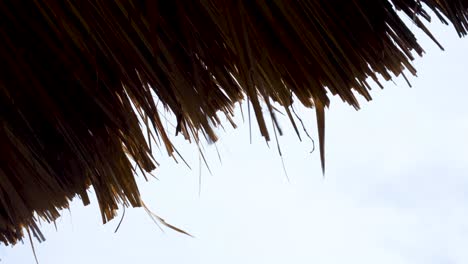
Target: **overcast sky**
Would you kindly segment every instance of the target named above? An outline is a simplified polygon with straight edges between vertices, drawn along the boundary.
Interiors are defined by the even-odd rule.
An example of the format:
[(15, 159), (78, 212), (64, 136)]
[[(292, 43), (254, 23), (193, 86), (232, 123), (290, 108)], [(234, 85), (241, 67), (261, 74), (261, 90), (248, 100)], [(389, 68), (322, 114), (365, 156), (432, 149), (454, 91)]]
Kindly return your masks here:
[[(284, 172), (274, 141), (267, 147), (256, 126), (252, 126), (253, 142), (249, 143), (248, 123), (242, 124), (239, 114), (239, 128), (220, 131), (221, 140), (216, 144), (223, 162), (218, 161), (215, 145), (205, 145), (212, 176), (202, 164), (200, 175), (199, 156), (195, 146), (176, 139), (177, 145), (193, 169), (174, 162), (163, 154), (157, 153), (161, 166), (154, 173), (159, 179), (146, 182), (139, 176), (142, 196), (148, 207), (161, 217), (192, 234), (195, 238), (182, 235), (166, 228), (161, 232), (143, 209), (127, 209), (120, 229), (114, 233), (120, 217), (103, 226), (95, 200), (91, 206), (83, 207), (79, 200), (72, 202), (71, 214), (66, 210), (57, 222), (58, 233), (52, 225), (44, 224), (42, 229), (47, 239), (44, 243), (34, 243), (40, 264), (125, 263), (233, 263), (319, 263), (323, 264), (340, 263), (422, 263), (468, 263), (468, 127), (467, 81), (468, 75), (468, 39), (459, 39), (453, 29), (436, 23), (433, 31), (447, 51), (443, 52), (425, 37), (418, 36), (428, 54), (415, 62), (419, 78), (409, 78), (414, 88), (409, 88), (400, 77), (385, 84), (384, 91), (375, 86), (372, 103), (363, 102), (358, 113), (335, 97), (327, 114), (326, 137), (326, 177), (322, 178), (318, 151), (311, 153), (312, 143), (304, 136), (300, 143), (286, 117), (280, 120), (286, 135), (279, 138), (289, 182)], [(13, 247), (0, 246), (1, 263), (35, 263), (28, 239)], [(312, 137), (316, 139), (314, 114), (312, 110), (298, 109)], [(199, 197), (199, 178), (201, 174), (201, 193)]]

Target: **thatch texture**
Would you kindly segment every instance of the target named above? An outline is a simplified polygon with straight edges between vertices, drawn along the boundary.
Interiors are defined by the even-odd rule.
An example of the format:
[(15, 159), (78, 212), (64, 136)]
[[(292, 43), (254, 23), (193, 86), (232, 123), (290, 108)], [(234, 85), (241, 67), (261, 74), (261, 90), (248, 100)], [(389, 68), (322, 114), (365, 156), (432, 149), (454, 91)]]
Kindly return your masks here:
[(67, 207), (70, 199), (78, 194), (85, 204), (90, 203), (86, 191), (91, 185), (95, 190), (104, 222), (114, 217), (119, 204), (141, 206), (130, 158), (142, 171), (151, 171), (156, 165), (138, 119), (144, 120), (172, 156), (174, 149), (166, 134), (176, 131), (165, 131), (156, 107), (156, 100), (178, 117), (177, 132), (196, 141), (202, 135), (216, 141), (213, 127), (220, 124), (218, 114), (223, 113), (231, 119), (235, 103), (245, 98), (250, 101), (262, 135), (268, 140), (270, 135), (262, 115), (261, 105), (265, 105), (273, 116), (272, 102), (281, 104), (296, 129), (289, 107), (297, 97), (301, 104), (316, 109), (323, 162), (324, 122), (324, 108), (329, 104), (329, 93), (337, 95), (354, 107), (359, 108), (354, 91), (370, 100), (368, 80), (380, 75), (387, 79), (400, 74), (405, 69), (414, 74), (415, 70), (410, 63), (414, 54), (423, 55), (423, 50), (412, 33), (399, 16), (405, 14), (430, 36), (420, 19), (430, 20), (425, 9), (434, 11), (441, 20), (451, 22), (461, 36), (467, 33), (468, 0), (253, 0), (243, 1), (221, 0), (166, 1), (148, 0), (84, 1), (34, 0), (26, 1), (0, 1), (0, 56), (2, 63), (0, 74), (0, 240), (7, 244), (23, 238), (23, 228), (28, 228), (42, 241), (35, 216), (50, 222), (59, 216), (59, 209)]

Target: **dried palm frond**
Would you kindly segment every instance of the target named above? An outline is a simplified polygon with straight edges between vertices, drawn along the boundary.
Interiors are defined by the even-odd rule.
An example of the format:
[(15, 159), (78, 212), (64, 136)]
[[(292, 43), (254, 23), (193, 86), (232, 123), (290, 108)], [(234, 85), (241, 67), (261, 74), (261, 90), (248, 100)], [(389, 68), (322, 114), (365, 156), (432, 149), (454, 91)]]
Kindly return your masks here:
[(355, 108), (359, 108), (356, 93), (370, 100), (368, 79), (378, 81), (378, 74), (387, 80), (405, 70), (416, 73), (410, 62), (414, 54), (423, 55), (423, 50), (413, 34), (399, 16), (405, 14), (428, 35), (436, 41), (420, 19), (430, 20), (427, 10), (432, 10), (443, 22), (452, 24), (460, 35), (466, 35), (468, 27), (468, 0), (254, 0), (244, 1), (222, 0), (166, 1), (123, 0), (107, 1), (12, 0), (0, 2), (0, 58), (2, 62), (0, 79), (0, 241), (13, 244), (23, 237), (23, 228), (29, 228), (39, 240), (44, 240), (37, 225), (37, 217), (52, 222), (77, 194), (85, 204), (89, 203), (87, 188), (94, 187), (104, 223), (115, 216), (118, 205), (142, 206), (130, 160), (134, 160), (141, 171), (152, 171), (156, 166), (138, 118), (150, 125), (170, 155), (176, 152), (163, 125), (155, 103), (154, 93), (165, 107), (177, 117), (177, 132), (197, 142), (201, 132), (214, 142), (217, 138), (213, 128), (220, 125), (220, 113), (232, 119), (234, 105), (245, 98), (251, 102), (261, 134), (269, 141), (270, 135), (262, 114), (262, 103), (272, 112), (274, 102), (282, 106), (295, 127), (290, 108), (295, 97), (302, 105), (316, 108), (322, 164), (324, 168), (324, 109), (329, 105), (329, 94), (337, 95)]

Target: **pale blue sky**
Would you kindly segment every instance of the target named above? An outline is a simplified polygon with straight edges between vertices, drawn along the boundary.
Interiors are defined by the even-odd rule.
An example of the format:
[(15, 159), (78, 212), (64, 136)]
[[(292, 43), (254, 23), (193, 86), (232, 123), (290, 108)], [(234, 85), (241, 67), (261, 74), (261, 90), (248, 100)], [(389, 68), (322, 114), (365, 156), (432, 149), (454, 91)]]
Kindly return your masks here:
[[(215, 146), (205, 146), (213, 176), (202, 166), (202, 196), (198, 197), (199, 159), (195, 146), (176, 139), (179, 149), (192, 166), (193, 171), (158, 153), (161, 167), (153, 173), (160, 179), (145, 182), (139, 177), (143, 200), (152, 210), (169, 222), (193, 234), (195, 239), (167, 230), (163, 234), (142, 209), (128, 209), (119, 231), (113, 234), (120, 218), (102, 226), (96, 203), (84, 208), (79, 201), (72, 202), (72, 216), (66, 210), (58, 221), (58, 233), (52, 225), (43, 224), (43, 231), (48, 241), (41, 244), (35, 243), (37, 255), (41, 264), (122, 263), (227, 263), (322, 263), (370, 263), (468, 263), (468, 124), (467, 84), (468, 70), (468, 39), (458, 39), (452, 28), (435, 23), (434, 32), (447, 51), (442, 52), (425, 37), (418, 36), (428, 54), (415, 62), (419, 78), (410, 78), (413, 88), (409, 88), (401, 78), (386, 84), (383, 91), (375, 85), (372, 102), (362, 104), (362, 110), (357, 112), (335, 97), (327, 114), (326, 143), (326, 177), (322, 178), (318, 152), (309, 154), (312, 144), (307, 140), (299, 142), (286, 118), (281, 121), (285, 134), (280, 140), (290, 183), (286, 178), (273, 141), (270, 150), (259, 135), (257, 127), (253, 127), (253, 143), (249, 144), (248, 124), (239, 124), (239, 129), (220, 132), (221, 140), (217, 145), (222, 158), (222, 164), (218, 161)], [(28, 240), (22, 245), (0, 248), (1, 263), (35, 263)], [(314, 114), (311, 110), (299, 109), (312, 137), (316, 139)]]

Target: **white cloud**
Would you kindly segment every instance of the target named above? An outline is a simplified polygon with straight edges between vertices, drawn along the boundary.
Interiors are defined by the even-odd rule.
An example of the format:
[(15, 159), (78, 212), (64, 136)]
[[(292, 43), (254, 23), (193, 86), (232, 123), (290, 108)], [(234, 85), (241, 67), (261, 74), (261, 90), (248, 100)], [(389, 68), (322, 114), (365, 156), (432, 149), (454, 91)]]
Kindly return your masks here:
[[(163, 235), (142, 210), (128, 209), (119, 233), (113, 234), (119, 218), (105, 226), (101, 226), (97, 207), (82, 208), (77, 202), (73, 206), (73, 227), (67, 214), (59, 222), (59, 233), (55, 232), (52, 226), (44, 226), (48, 241), (35, 247), (42, 263), (172, 263), (402, 263), (468, 263), (468, 254), (464, 247), (468, 242), (468, 176), (468, 114), (466, 81), (467, 39), (457, 41), (454, 35), (442, 31), (438, 32), (448, 52), (442, 53), (429, 46), (427, 57), (416, 62), (420, 77), (412, 80), (413, 88), (407, 88), (401, 81), (397, 87), (389, 83), (384, 91), (373, 90), (374, 100), (357, 112), (335, 99), (328, 114), (326, 143), (327, 153), (327, 177), (322, 180), (318, 152), (309, 154), (311, 143), (305, 139), (303, 143), (299, 143), (289, 126), (281, 140), (286, 165), (291, 182), (287, 182), (273, 141), (270, 149), (264, 146), (254, 126), (254, 143), (249, 145), (248, 127), (245, 123), (239, 130), (220, 135), (224, 139), (218, 144), (223, 160), (222, 166), (216, 162), (217, 156), (213, 147), (208, 148), (213, 176), (204, 169), (202, 175), (202, 195), (198, 198), (198, 156), (193, 147), (184, 146), (180, 148), (193, 167), (193, 172), (180, 164), (176, 165), (169, 159), (161, 160), (162, 167), (154, 173), (161, 179), (140, 184), (146, 203), (168, 221), (194, 234), (195, 240), (167, 230)], [(33, 263), (29, 243), (12, 248), (2, 248), (4, 263)], [(301, 111), (308, 127), (314, 132), (313, 113)]]

